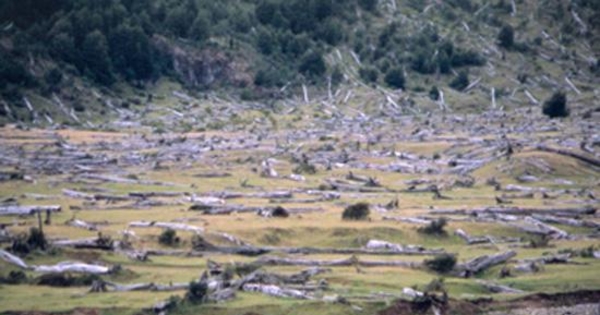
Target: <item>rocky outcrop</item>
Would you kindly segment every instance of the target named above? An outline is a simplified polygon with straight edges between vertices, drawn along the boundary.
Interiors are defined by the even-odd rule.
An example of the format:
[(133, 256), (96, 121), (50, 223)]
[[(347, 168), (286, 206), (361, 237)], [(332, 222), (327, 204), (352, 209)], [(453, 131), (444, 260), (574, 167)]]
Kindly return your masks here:
[(212, 88), (225, 85), (239, 87), (243, 87), (252, 83), (252, 76), (249, 72), (249, 67), (247, 63), (240, 58), (237, 58), (231, 54), (215, 47), (205, 47), (198, 49), (166, 38), (161, 36), (154, 36), (153, 41), (156, 48), (163, 54), (172, 58), (173, 69), (180, 80), (190, 87), (208, 88)]

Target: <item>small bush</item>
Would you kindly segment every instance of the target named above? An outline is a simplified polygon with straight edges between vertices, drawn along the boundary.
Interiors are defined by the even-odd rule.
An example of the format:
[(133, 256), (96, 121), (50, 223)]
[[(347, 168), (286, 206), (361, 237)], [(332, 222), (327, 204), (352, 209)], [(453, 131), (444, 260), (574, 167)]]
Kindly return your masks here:
[(40, 229), (33, 227), (31, 229), (30, 227), (29, 237), (28, 235), (27, 243), (30, 249), (35, 250), (33, 249), (38, 249), (45, 250), (48, 244), (44, 234)]
[(436, 101), (438, 101), (440, 97), (440, 93), (437, 87), (436, 86), (432, 86), (429, 92), (429, 96), (431, 100)]
[(316, 174), (317, 170), (315, 166), (307, 161), (301, 161), (293, 170), (294, 173), (299, 174)]
[(441, 254), (436, 256), (432, 259), (425, 260), (424, 263), (426, 267), (433, 271), (440, 273), (446, 273), (452, 270), (456, 264), (457, 259), (454, 255), (450, 254)]
[(550, 241), (550, 237), (545, 235), (541, 235), (541, 236), (534, 237), (530, 239), (529, 246), (532, 248), (545, 248), (549, 246)]
[(177, 245), (180, 241), (179, 237), (176, 235), (176, 231), (172, 229), (165, 229), (161, 234), (158, 239), (159, 243), (168, 246), (172, 246)]
[(342, 219), (347, 220), (366, 220), (368, 217), (370, 213), (370, 207), (368, 203), (367, 203), (361, 202), (363, 203), (359, 203), (351, 205), (345, 208), (345, 209), (342, 215)]
[(208, 290), (208, 285), (204, 282), (191, 282), (187, 292), (185, 296), (186, 300), (192, 303), (196, 304), (200, 304), (204, 302), (205, 302)]
[(17, 270), (19, 271), (10, 271), (9, 275), (6, 277), (0, 277), (0, 284), (14, 284), (12, 285), (18, 284), (22, 284), (27, 283), (28, 280), (26, 275), (23, 271)]
[(86, 286), (90, 286), (95, 281), (102, 280), (98, 275), (86, 274), (78, 276), (74, 276), (68, 273), (49, 273), (41, 276), (34, 280), (37, 285), (45, 285), (55, 287), (67, 287)]
[(564, 92), (555, 92), (551, 97), (551, 98), (545, 101), (542, 110), (543, 114), (551, 118), (565, 117), (569, 116), (569, 111), (567, 107), (567, 100), (566, 96)]
[(468, 75), (465, 71), (461, 71), (457, 77), (450, 82), (449, 86), (454, 89), (460, 91), (464, 90), (470, 83), (468, 76)]
[(431, 221), (428, 225), (418, 228), (418, 232), (425, 234), (432, 235), (436, 235), (440, 236), (447, 235), (447, 233), (444, 229), (444, 228), (447, 224), (447, 219), (445, 218), (439, 218), (439, 219)]
[(272, 217), (276, 217), (285, 218), (289, 217), (289, 212), (284, 208), (280, 206), (277, 206), (274, 210), (273, 208), (272, 214), (271, 212)]
[(498, 44), (502, 47), (508, 49), (512, 48), (514, 44), (514, 30), (512, 26), (507, 24), (508, 25), (503, 26), (498, 35)]
[(361, 79), (367, 83), (373, 83), (377, 82), (379, 75), (379, 73), (377, 69), (373, 67), (363, 67), (359, 69), (359, 75)]
[(402, 69), (398, 68), (393, 68), (387, 72), (384, 79), (387, 85), (393, 88), (400, 89), (404, 89), (405, 87), (405, 78)]

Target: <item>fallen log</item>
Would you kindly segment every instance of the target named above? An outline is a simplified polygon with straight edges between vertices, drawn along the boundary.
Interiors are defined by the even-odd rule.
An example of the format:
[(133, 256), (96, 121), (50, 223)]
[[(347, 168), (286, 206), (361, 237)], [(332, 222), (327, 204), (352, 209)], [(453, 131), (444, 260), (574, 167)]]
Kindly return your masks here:
[(97, 226), (94, 224), (89, 223), (82, 220), (77, 219), (73, 218), (64, 223), (70, 226), (84, 229), (92, 231), (97, 231)]
[(556, 239), (561, 239), (566, 238), (570, 235), (566, 231), (562, 230), (550, 225), (544, 223), (534, 218), (529, 216), (524, 218), (524, 222), (533, 226), (541, 232), (535, 234), (541, 234), (550, 236)]
[(114, 242), (109, 238), (99, 237), (97, 238), (91, 238), (72, 240), (62, 240), (52, 241), (51, 244), (57, 247), (71, 247), (81, 249), (93, 249), (106, 250), (110, 251), (114, 250)]
[(133, 221), (128, 224), (129, 228), (159, 228), (176, 230), (189, 231), (199, 233), (203, 232), (204, 228), (199, 227), (185, 224), (181, 223), (161, 222), (157, 221)]
[(153, 197), (179, 197), (183, 195), (185, 193), (177, 192), (130, 192), (127, 194), (131, 197), (136, 198), (147, 199)]
[(488, 281), (482, 280), (478, 280), (476, 281), (486, 289), (492, 293), (501, 293), (518, 294), (526, 292), (518, 289), (516, 289), (512, 288), (508, 286)]
[(38, 212), (60, 212), (62, 208), (60, 205), (41, 205), (19, 206), (13, 206), (10, 205), (6, 206), (0, 206), (0, 216), (9, 215), (32, 215)]
[(490, 243), (491, 241), (489, 237), (472, 237), (462, 229), (458, 229), (456, 230), (455, 230), (454, 234), (458, 236), (467, 242), (468, 245), (479, 244), (486, 243)]
[(536, 214), (532, 214), (531, 217), (542, 222), (555, 224), (559, 224), (573, 226), (577, 227), (596, 228), (600, 228), (600, 224), (593, 221), (584, 220), (580, 220), (569, 218), (565, 218), (549, 215)]
[(163, 285), (152, 283), (124, 284), (126, 285), (100, 280), (96, 280), (92, 285), (89, 291), (94, 293), (101, 292), (120, 292), (143, 291), (154, 291), (163, 292), (176, 291), (187, 290), (189, 287), (189, 283), (171, 283), (167, 285)]
[(481, 272), (491, 267), (496, 265), (501, 264), (516, 256), (516, 252), (511, 250), (506, 252), (492, 255), (486, 255), (475, 258), (469, 261), (459, 265), (455, 266), (454, 270), (454, 274), (464, 278), (468, 278)]
[(104, 266), (88, 264), (76, 262), (62, 262), (55, 265), (48, 265), (32, 266), (33, 272), (46, 273), (63, 273), (70, 272), (74, 273), (93, 274), (107, 274), (112, 272), (112, 268)]
[(430, 220), (417, 218), (409, 217), (389, 216), (384, 216), (383, 215), (382, 220), (387, 221), (392, 221), (403, 222), (408, 223), (426, 225), (424, 224), (429, 224), (433, 221)]
[(567, 253), (568, 254), (560, 254), (544, 256), (536, 258), (529, 259), (525, 259), (524, 258), (523, 263), (527, 263), (529, 264), (533, 263), (540, 264), (566, 264), (571, 263), (571, 254)]
[(286, 289), (273, 285), (269, 285), (253, 284), (249, 283), (242, 286), (242, 291), (253, 292), (257, 292), (276, 297), (285, 298), (307, 299), (310, 300), (315, 299), (307, 293), (299, 290), (290, 289)]
[(354, 266), (376, 267), (381, 266), (413, 268), (419, 267), (422, 264), (417, 262), (397, 261), (366, 261), (360, 260), (355, 256), (343, 259), (331, 260), (321, 260), (299, 259), (270, 256), (268, 257), (262, 257), (252, 263), (258, 265), (283, 266), (319, 266), (323, 267)]
[(478, 216), (482, 216), (488, 214), (498, 214), (522, 216), (529, 216), (536, 214), (546, 215), (548, 214), (563, 217), (575, 217), (585, 215), (591, 215), (595, 214), (597, 209), (591, 206), (583, 206), (585, 207), (569, 208), (550, 208), (546, 209), (542, 208), (532, 208), (510, 207), (493, 207), (479, 208), (467, 210), (468, 209), (446, 210), (433, 210), (428, 213), (438, 215), (457, 215)]
[(369, 240), (365, 247), (366, 249), (373, 250), (383, 250), (388, 251), (392, 253), (405, 254), (419, 254), (434, 255), (439, 254), (445, 251), (442, 249), (428, 250), (421, 246), (413, 245), (405, 245), (397, 244), (379, 240)]
[(538, 150), (557, 154), (570, 157), (587, 163), (592, 165), (596, 167), (600, 167), (600, 160), (593, 157), (587, 156), (574, 152), (563, 149), (557, 149), (542, 145), (540, 145), (536, 147)]
[(0, 259), (1, 259), (11, 264), (19, 267), (23, 269), (30, 269), (30, 267), (20, 258), (4, 250), (0, 249)]

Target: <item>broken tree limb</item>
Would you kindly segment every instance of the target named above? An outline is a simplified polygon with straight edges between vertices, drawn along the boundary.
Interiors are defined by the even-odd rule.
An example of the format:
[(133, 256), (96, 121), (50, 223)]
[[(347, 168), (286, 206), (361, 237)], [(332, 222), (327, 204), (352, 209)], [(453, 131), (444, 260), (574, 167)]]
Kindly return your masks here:
[(462, 264), (457, 265), (454, 269), (454, 273), (461, 277), (467, 278), (472, 276), (493, 266), (503, 263), (516, 256), (516, 252), (511, 250), (506, 252), (489, 255), (480, 256)]

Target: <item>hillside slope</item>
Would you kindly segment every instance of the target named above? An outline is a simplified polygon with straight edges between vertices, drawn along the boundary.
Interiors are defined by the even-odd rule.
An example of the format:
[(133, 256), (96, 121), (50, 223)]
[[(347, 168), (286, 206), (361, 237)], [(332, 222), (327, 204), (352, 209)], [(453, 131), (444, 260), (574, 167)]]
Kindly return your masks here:
[[(117, 128), (122, 125), (106, 124), (115, 120), (128, 120), (162, 130), (165, 123), (143, 118), (160, 110), (187, 112), (199, 105), (212, 122), (189, 121), (165, 128), (172, 130), (213, 129), (249, 120), (236, 113), (258, 102), (261, 110), (276, 114), (289, 107), (301, 103), (332, 105), (346, 113), (393, 117), (409, 114), (424, 114), (434, 111), (475, 112), (540, 104), (554, 92), (564, 89), (576, 116), (598, 108), (600, 32), (600, 5), (591, 0), (513, 1), (479, 1), (473, 0), (427, 1), (401, 0), (385, 1), (365, 0), (225, 1), (213, 2), (198, 0), (92, 1), (63, 0), (54, 2), (8, 0), (0, 5), (1, 38), (0, 43), (0, 122), (24, 122), (35, 125), (80, 125), (89, 128)], [(215, 99), (222, 108), (215, 108)]]

